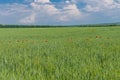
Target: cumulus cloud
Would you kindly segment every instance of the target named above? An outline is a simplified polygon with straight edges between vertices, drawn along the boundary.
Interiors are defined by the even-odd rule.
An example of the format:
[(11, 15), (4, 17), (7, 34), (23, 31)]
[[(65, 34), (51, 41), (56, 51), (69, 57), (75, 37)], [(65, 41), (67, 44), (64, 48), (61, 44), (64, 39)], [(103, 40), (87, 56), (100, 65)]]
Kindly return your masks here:
[(120, 3), (117, 2), (117, 0), (85, 0), (84, 2), (87, 4), (85, 8), (85, 10), (95, 12), (106, 10), (112, 9), (116, 9), (120, 8)]
[[(25, 2), (29, 2), (29, 4), (22, 4), (18, 3), (8, 4), (0, 4), (0, 22), (7, 21), (5, 22), (9, 21), (7, 19), (8, 17), (12, 18), (14, 24), (14, 22), (15, 22), (19, 24), (49, 24), (49, 23), (53, 24), (57, 23), (57, 24), (61, 23), (66, 24), (66, 23), (68, 24), (73, 23), (73, 24), (77, 22), (79, 25), (79, 23), (90, 22), (91, 20), (96, 21), (96, 19), (103, 20), (100, 17), (104, 16), (103, 21), (109, 18), (109, 20), (119, 20), (120, 16), (118, 13), (120, 12), (120, 0), (61, 0), (61, 2), (53, 2), (49, 0), (24, 0)], [(79, 7), (84, 4), (85, 5), (80, 8)]]
[[(77, 8), (76, 4), (66, 2), (65, 5), (67, 6), (65, 6), (61, 9), (56, 8), (54, 5), (55, 4), (53, 4), (48, 0), (33, 0), (35, 1), (31, 3), (30, 6), (31, 6), (33, 11), (35, 12), (33, 13), (29, 16), (19, 21), (25, 23), (30, 23), (31, 21), (31, 23), (35, 22), (35, 19), (38, 19), (38, 21), (42, 21), (40, 19), (44, 17), (41, 17), (46, 15), (46, 18), (51, 19), (57, 20), (57, 22), (62, 21), (68, 21), (72, 19), (76, 19), (81, 17), (79, 16), (82, 16), (82, 14), (78, 8)], [(34, 15), (35, 14), (37, 15)]]
[(67, 6), (62, 9), (65, 11), (61, 11), (61, 16), (59, 16), (59, 19), (62, 21), (68, 21), (72, 19), (77, 19), (82, 17), (83, 15), (82, 14), (75, 4), (68, 4)]

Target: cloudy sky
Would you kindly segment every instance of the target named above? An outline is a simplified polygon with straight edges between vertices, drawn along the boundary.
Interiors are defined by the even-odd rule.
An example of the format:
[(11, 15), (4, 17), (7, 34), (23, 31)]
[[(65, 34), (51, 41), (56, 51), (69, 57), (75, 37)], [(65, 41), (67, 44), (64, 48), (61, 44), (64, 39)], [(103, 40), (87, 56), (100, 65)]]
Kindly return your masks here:
[(41, 25), (74, 25), (85, 24), (102, 23), (119, 22), (120, 22), (120, 0), (0, 0), (0, 24), (24, 24)]

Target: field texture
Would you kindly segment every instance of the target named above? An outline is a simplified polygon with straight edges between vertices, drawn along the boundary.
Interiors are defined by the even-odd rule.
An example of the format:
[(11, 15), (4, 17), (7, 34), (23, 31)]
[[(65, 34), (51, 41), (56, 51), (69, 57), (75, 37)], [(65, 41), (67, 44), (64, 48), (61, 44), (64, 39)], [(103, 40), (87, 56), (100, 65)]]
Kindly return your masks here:
[(120, 27), (106, 27), (108, 28), (102, 27), (96, 27), (92, 28), (93, 27), (89, 28), (28, 28), (19, 28), (0, 29), (0, 80), (120, 80)]

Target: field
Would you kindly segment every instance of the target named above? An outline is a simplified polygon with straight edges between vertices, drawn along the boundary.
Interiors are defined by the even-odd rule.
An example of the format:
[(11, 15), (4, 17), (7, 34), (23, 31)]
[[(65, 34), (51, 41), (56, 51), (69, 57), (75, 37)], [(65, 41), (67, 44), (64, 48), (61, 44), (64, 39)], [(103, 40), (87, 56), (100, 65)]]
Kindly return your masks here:
[(120, 27), (100, 27), (80, 28), (74, 27), (76, 28), (18, 28), (1, 28), (0, 31), (0, 80), (120, 80)]

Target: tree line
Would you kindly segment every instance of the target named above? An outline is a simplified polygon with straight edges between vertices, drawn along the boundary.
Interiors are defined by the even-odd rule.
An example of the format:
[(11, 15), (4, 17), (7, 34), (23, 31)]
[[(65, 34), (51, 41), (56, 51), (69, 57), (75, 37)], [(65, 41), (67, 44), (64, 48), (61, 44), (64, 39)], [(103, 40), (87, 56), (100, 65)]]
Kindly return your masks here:
[(115, 23), (111, 23), (113, 24), (93, 24), (79, 25), (61, 25), (63, 26), (57, 25), (52, 25), (54, 26), (50, 25), (6, 25), (0, 24), (0, 28), (50, 28), (54, 27), (52, 28), (59, 27), (113, 27), (120, 26), (120, 24), (116, 23), (118, 24)]

